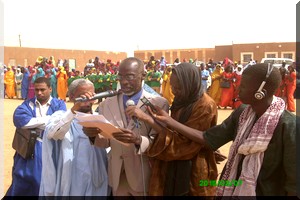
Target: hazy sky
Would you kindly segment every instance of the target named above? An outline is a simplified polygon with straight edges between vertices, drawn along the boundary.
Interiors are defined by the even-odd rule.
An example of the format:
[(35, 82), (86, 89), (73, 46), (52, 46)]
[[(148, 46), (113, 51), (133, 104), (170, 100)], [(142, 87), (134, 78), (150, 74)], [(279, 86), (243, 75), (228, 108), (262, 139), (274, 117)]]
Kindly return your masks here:
[(4, 46), (19, 46), (19, 33), (23, 47), (53, 48), (98, 50), (117, 51), (125, 51), (159, 49), (214, 47), (216, 45), (226, 45), (234, 43), (279, 42), (294, 42), (296, 38), (296, 4), (299, 0), (194, 0), (67, 0), (2, 0), (4, 7)]

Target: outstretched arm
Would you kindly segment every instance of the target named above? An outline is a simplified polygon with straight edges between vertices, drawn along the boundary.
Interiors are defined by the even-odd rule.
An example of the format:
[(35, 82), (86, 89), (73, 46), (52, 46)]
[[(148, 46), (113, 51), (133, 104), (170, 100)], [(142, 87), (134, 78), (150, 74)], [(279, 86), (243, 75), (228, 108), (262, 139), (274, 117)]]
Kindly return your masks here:
[(161, 108), (157, 106), (155, 106), (156, 110), (156, 112), (155, 112), (148, 106), (149, 115), (139, 109), (134, 107), (130, 108), (127, 109), (127, 114), (138, 117), (141, 120), (147, 123), (154, 129), (158, 132), (156, 133), (162, 133), (164, 128), (170, 128), (180, 133), (185, 136), (191, 140), (203, 145), (205, 144), (204, 138), (203, 136), (203, 132), (189, 127), (175, 120), (165, 111)]
[(204, 132), (193, 128), (191, 128), (175, 120), (167, 113), (161, 109), (157, 107), (156, 108), (157, 112), (155, 113), (152, 111), (150, 107), (148, 107), (149, 112), (150, 112), (154, 119), (160, 122), (163, 122), (167, 127), (171, 128), (177, 132), (183, 135), (191, 140), (203, 145), (205, 144), (205, 141), (203, 135)]

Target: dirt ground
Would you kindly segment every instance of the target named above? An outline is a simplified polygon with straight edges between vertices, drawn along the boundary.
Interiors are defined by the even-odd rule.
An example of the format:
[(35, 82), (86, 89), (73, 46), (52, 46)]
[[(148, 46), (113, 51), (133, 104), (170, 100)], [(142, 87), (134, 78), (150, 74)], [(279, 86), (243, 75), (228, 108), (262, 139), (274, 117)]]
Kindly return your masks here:
[[(11, 183), (11, 176), (13, 161), (13, 156), (15, 152), (12, 148), (12, 141), (14, 134), (15, 126), (14, 128), (13, 121), (13, 113), (16, 107), (22, 103), (22, 101), (21, 100), (13, 99), (5, 99), (4, 102), (4, 130), (3, 134), (4, 154), (4, 183), (3, 191), (0, 191), (0, 196), (4, 195), (6, 192)], [(218, 113), (218, 123), (220, 123), (233, 111), (231, 110), (219, 110)], [(231, 144), (231, 142), (230, 142), (220, 148), (221, 152), (222, 153), (227, 156), (229, 152), (229, 148)], [(226, 160), (219, 164), (218, 165), (219, 174), (220, 174), (226, 162)], [(67, 101), (67, 106), (69, 109), (72, 105), (72, 103), (68, 102)], [(96, 104), (95, 107), (96, 109)]]

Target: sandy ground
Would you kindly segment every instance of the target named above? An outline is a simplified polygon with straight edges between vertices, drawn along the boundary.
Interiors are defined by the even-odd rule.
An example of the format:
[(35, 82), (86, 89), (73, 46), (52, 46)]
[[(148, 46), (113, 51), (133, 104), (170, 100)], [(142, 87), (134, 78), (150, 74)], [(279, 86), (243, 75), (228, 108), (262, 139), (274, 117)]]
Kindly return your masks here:
[[(6, 192), (11, 183), (11, 176), (13, 161), (13, 156), (15, 152), (12, 148), (12, 141), (14, 134), (15, 126), (14, 128), (13, 121), (13, 113), (16, 107), (22, 103), (22, 101), (21, 100), (13, 99), (5, 99), (4, 102), (4, 125), (3, 140), (4, 148), (3, 146), (4, 152), (4, 172), (3, 191), (0, 191), (0, 196), (3, 196)], [(218, 124), (228, 117), (232, 110), (219, 110), (218, 113)], [(221, 152), (222, 153), (227, 156), (229, 152), (229, 148), (231, 144), (231, 142), (230, 142), (220, 148)], [(218, 165), (219, 174), (220, 174), (226, 162), (226, 160), (219, 164)], [(67, 106), (69, 109), (72, 105), (72, 103), (68, 102), (67, 101)], [(95, 107), (96, 109), (96, 104)]]

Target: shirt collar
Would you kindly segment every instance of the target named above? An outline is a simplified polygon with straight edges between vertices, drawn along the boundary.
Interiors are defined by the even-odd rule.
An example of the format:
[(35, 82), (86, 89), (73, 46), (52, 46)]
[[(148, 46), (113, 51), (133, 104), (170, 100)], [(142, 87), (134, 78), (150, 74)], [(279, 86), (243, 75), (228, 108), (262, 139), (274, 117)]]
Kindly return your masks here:
[[(50, 97), (46, 104), (44, 105), (50, 106), (51, 104), (51, 100), (53, 99), (51, 95)], [(37, 104), (41, 106), (41, 104), (36, 97), (35, 104)]]
[(142, 88), (139, 92), (130, 97), (126, 95), (123, 95), (123, 104), (124, 108), (128, 107), (126, 106), (126, 102), (130, 99), (134, 101), (135, 105), (137, 105), (139, 100), (140, 100), (143, 90)]

